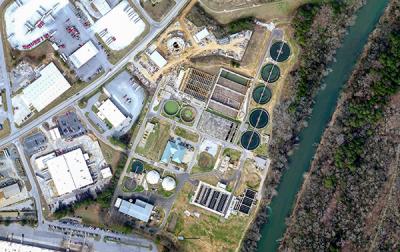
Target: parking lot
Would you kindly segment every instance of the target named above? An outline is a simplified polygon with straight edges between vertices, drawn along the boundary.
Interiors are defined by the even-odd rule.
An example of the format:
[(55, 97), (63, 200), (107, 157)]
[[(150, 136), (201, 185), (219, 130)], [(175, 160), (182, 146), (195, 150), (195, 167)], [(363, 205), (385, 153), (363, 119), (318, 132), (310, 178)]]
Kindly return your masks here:
[(100, 46), (94, 34), (89, 31), (87, 26), (86, 28), (77, 17), (78, 11), (70, 4), (69, 4), (57, 14), (54, 25), (57, 32), (54, 34), (52, 39), (58, 47), (58, 51), (62, 57), (68, 58), (72, 54), (83, 45), (90, 40), (92, 41), (99, 51), (95, 57), (91, 59), (84, 65), (77, 70), (73, 65), (69, 63), (70, 67), (75, 71), (78, 77), (84, 81), (89, 81), (97, 74), (103, 70), (107, 71), (111, 66), (107, 59), (107, 56)]

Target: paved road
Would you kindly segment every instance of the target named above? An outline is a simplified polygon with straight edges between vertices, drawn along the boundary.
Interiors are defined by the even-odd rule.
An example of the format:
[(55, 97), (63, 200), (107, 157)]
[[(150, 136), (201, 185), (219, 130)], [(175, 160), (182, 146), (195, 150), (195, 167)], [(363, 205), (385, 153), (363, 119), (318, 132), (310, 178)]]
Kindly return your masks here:
[[(16, 129), (13, 118), (13, 112), (11, 100), (11, 86), (8, 73), (7, 71), (3, 48), (3, 40), (1, 37), (1, 32), (0, 34), (0, 72), (1, 70), (0, 76), (2, 76), (3, 80), (3, 85), (6, 91), (7, 109), (8, 119), (10, 120), (11, 132), (15, 132)], [(0, 5), (2, 4), (4, 0), (0, 0)]]
[(30, 193), (32, 198), (34, 198), (35, 204), (37, 211), (37, 216), (38, 222), (39, 228), (43, 222), (43, 217), (41, 199), (40, 194), (38, 189), (37, 180), (35, 179), (35, 175), (33, 170), (30, 166), (28, 162), (24, 153), (23, 148), (20, 142), (18, 140), (14, 142), (16, 146), (22, 163), (29, 181), (31, 185), (31, 189)]
[[(162, 22), (156, 22), (148, 17), (147, 13), (141, 13), (150, 25), (150, 31), (130, 52), (106, 73), (80, 92), (54, 107), (46, 113), (40, 116), (20, 129), (16, 130), (13, 119), (11, 99), (11, 87), (5, 62), (3, 47), (3, 39), (0, 33), (0, 69), (7, 95), (8, 113), (12, 130), (10, 135), (0, 141), (0, 147), (13, 142), (15, 143), (19, 152), (29, 180), (32, 186), (31, 193), (34, 199), (37, 208), (38, 218), (38, 228), (33, 229), (26, 226), (24, 227), (18, 226), (0, 229), (0, 235), (6, 237), (11, 233), (15, 233), (28, 232), (33, 240), (41, 239), (47, 236), (56, 236), (56, 233), (48, 230), (49, 225), (57, 225), (58, 227), (65, 228), (79, 232), (84, 232), (97, 233), (103, 238), (107, 236), (117, 238), (128, 242), (140, 240), (141, 245), (136, 247), (134, 251), (143, 251), (143, 244), (147, 247), (144, 251), (156, 250), (156, 246), (151, 242), (145, 239), (135, 238), (138, 236), (126, 236), (112, 233), (100, 230), (95, 230), (84, 227), (78, 227), (48, 222), (43, 217), (40, 194), (34, 176), (34, 172), (29, 168), (30, 166), (24, 155), (23, 148), (18, 139), (22, 136), (38, 126), (45, 121), (49, 119), (63, 109), (72, 105), (88, 94), (95, 90), (104, 83), (127, 64), (137, 54), (144, 50), (152, 40), (158, 36), (173, 20), (181, 10), (187, 4), (188, 0), (183, 0), (178, 2), (165, 18)], [(110, 244), (101, 243), (104, 251), (122, 251), (121, 248), (117, 248), (106, 247)], [(60, 244), (65, 237), (61, 237), (63, 236), (56, 238)], [(0, 0), (0, 5), (3, 4), (4, 0)], [(138, 10), (143, 11), (139, 4)], [(53, 240), (50, 244), (55, 244)], [(135, 2), (135, 6), (139, 3)]]
[[(43, 122), (52, 117), (60, 111), (65, 108), (72, 105), (86, 95), (92, 92), (102, 85), (116, 73), (120, 70), (137, 54), (146, 49), (146, 48), (151, 41), (158, 36), (158, 34), (164, 30), (178, 14), (183, 7), (187, 4), (188, 0), (183, 0), (176, 4), (174, 8), (167, 16), (162, 22), (158, 23), (150, 20), (149, 22), (151, 27), (149, 32), (140, 43), (139, 43), (122, 59), (115, 65), (109, 71), (80, 92), (54, 107), (46, 113), (40, 116), (28, 124), (21, 128), (17, 131), (12, 132), (9, 136), (1, 140), (0, 141), (0, 147), (1, 147), (9, 143), (37, 127)], [(1, 61), (4, 61), (4, 55), (2, 50), (1, 57), (2, 57)], [(0, 0), (0, 4), (2, 4), (4, 0)], [(12, 109), (10, 102), (9, 109)], [(12, 126), (14, 124), (11, 122)], [(7, 74), (4, 76), (8, 76)]]

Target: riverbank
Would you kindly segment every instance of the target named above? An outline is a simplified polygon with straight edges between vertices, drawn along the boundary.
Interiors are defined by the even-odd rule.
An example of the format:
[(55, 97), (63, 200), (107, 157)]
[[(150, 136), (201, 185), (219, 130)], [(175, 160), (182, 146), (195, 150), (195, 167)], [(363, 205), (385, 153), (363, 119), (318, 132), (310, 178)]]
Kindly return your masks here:
[[(285, 229), (284, 222), (290, 211), (297, 190), (301, 185), (304, 169), (288, 169), (296, 172), (293, 176), (285, 179), (285, 175), (281, 180), (281, 175), (287, 168), (289, 153), (291, 161), (296, 154), (295, 145), (298, 149), (299, 144), (304, 136), (299, 134), (300, 130), (308, 125), (305, 121), (310, 114), (313, 103), (312, 99), (320, 86), (321, 80), (328, 71), (328, 62), (332, 61), (336, 50), (340, 45), (342, 39), (353, 19), (351, 17), (361, 5), (363, 1), (354, 1), (353, 5), (339, 8), (334, 5), (309, 5), (300, 9), (293, 22), (296, 33), (296, 39), (301, 46), (300, 63), (297, 70), (293, 71), (286, 84), (286, 90), (281, 99), (281, 103), (277, 108), (273, 119), (276, 126), (273, 131), (270, 151), (270, 155), (273, 161), (269, 178), (266, 182), (265, 195), (263, 204), (265, 207), (260, 211), (254, 224), (247, 235), (241, 251), (253, 251), (260, 236), (259, 230), (267, 218), (267, 205), (273, 196), (279, 195), (272, 200), (272, 207), (277, 198), (283, 199), (277, 211), (273, 206), (271, 216), (279, 215), (280, 222), (274, 222), (274, 217), (270, 218), (267, 226), (276, 223), (282, 223), (276, 228), (272, 228), (274, 232), (282, 235)], [(260, 251), (271, 251), (276, 249), (278, 243), (274, 241), (280, 237), (279, 235), (274, 239), (267, 241), (263, 238), (260, 243)], [(314, 143), (320, 140), (312, 137), (308, 139), (309, 147), (307, 151), (307, 156), (315, 150)], [(272, 234), (263, 232), (263, 237), (269, 239)], [(306, 170), (309, 164), (303, 156), (300, 162), (305, 162)], [(286, 182), (290, 186), (281, 186)], [(336, 102), (336, 98), (333, 103), (333, 109)], [(325, 126), (322, 126), (321, 135)], [(324, 120), (329, 121), (330, 116)], [(266, 244), (270, 244), (267, 249)], [(323, 114), (322, 118), (327, 117)], [(282, 207), (286, 210), (281, 211)]]
[[(398, 0), (391, 2), (374, 33), (370, 37), (368, 43), (344, 91), (330, 126), (325, 132), (310, 171), (299, 195), (289, 226), (282, 243), (284, 250), (300, 247), (310, 250), (348, 249), (354, 251), (397, 250), (400, 237), (395, 231), (400, 222), (395, 213), (400, 202), (399, 189), (395, 187), (395, 181), (399, 179), (400, 162), (399, 158), (400, 134), (400, 94), (398, 94), (399, 84), (394, 81), (399, 78), (400, 72), (397, 67), (400, 55), (399, 37), (400, 15), (396, 10), (400, 4)], [(344, 147), (356, 141), (361, 142), (359, 147), (353, 145), (345, 156), (338, 155)], [(342, 163), (343, 158), (349, 159), (350, 155), (357, 155), (356, 163), (348, 162)], [(367, 114), (361, 111), (363, 104), (371, 104)], [(306, 228), (313, 227), (313, 231)], [(356, 151), (360, 147), (361, 152)]]
[[(264, 183), (263, 199), (260, 205), (257, 216), (248, 230), (242, 244), (241, 251), (256, 251), (258, 242), (261, 238), (261, 228), (266, 223), (268, 214), (268, 205), (273, 197), (277, 195), (276, 189), (280, 181), (282, 173), (286, 170), (289, 156), (298, 142), (298, 135), (301, 129), (306, 125), (305, 120), (311, 112), (312, 99), (319, 86), (324, 73), (327, 69), (328, 62), (332, 61), (334, 53), (339, 46), (348, 26), (351, 24), (351, 17), (360, 6), (362, 1), (356, 1), (353, 5), (345, 7), (339, 14), (333, 15), (326, 15), (327, 10), (333, 13), (333, 6), (314, 4), (303, 5), (297, 10), (291, 23), (294, 31), (294, 37), (293, 42), (298, 44), (300, 52), (299, 57), (300, 61), (282, 84), (284, 85), (277, 105), (274, 109), (272, 121), (274, 122), (270, 141), (269, 154), (272, 162), (270, 167), (270, 171)], [(306, 79), (303, 81), (309, 83), (308, 95), (303, 97), (300, 103), (295, 98), (299, 96), (297, 91), (299, 88), (301, 78)], [(325, 20), (323, 24), (330, 27), (327, 31), (320, 30), (317, 25), (321, 20)], [(323, 43), (319, 38), (324, 34), (332, 39)], [(324, 57), (315, 57), (314, 52), (324, 51), (324, 53), (319, 55)], [(309, 71), (313, 73), (305, 76), (300, 75), (305, 71)]]

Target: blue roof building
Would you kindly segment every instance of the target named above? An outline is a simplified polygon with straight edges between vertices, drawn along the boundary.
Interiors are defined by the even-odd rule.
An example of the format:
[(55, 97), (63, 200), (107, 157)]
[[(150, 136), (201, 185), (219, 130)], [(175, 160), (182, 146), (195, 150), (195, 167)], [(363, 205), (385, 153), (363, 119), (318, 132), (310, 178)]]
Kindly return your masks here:
[(182, 141), (178, 139), (173, 139), (175, 140), (169, 140), (163, 154), (161, 158), (161, 162), (164, 163), (169, 163), (171, 160), (176, 163), (181, 164), (187, 150)]

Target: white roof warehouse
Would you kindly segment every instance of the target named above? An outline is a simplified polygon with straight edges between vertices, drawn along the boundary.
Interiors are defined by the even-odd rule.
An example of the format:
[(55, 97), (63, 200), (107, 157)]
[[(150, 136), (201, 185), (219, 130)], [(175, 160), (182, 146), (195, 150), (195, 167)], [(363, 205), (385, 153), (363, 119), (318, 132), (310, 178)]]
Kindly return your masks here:
[(71, 86), (58, 69), (53, 62), (52, 62), (40, 71), (40, 77), (23, 89), (23, 99), (28, 105), (32, 105), (37, 111), (41, 111), (43, 109), (68, 89), (71, 87)]
[(52, 158), (48, 159), (44, 161), (47, 166), (57, 191), (57, 195), (61, 195), (72, 192), (73, 190), (78, 189), (84, 187), (93, 183), (93, 181), (83, 154), (82, 150), (80, 148), (74, 150)]
[(99, 52), (98, 50), (92, 42), (93, 41), (88, 41), (88, 42), (78, 49), (71, 55), (69, 57), (70, 60), (77, 69), (78, 69), (88, 62), (91, 59)]

